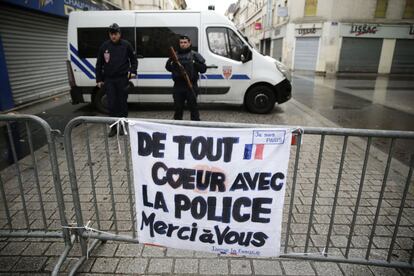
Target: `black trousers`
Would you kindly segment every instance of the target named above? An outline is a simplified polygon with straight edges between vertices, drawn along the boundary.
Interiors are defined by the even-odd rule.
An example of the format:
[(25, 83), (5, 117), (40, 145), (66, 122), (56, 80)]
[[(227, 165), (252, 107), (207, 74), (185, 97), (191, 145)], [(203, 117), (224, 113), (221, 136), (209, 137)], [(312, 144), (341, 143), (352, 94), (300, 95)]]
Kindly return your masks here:
[(110, 79), (106, 79), (104, 83), (105, 91), (106, 95), (107, 95), (109, 114), (112, 117), (128, 117), (128, 107), (127, 103), (128, 95), (128, 89), (129, 81), (127, 77), (123, 77)]
[(184, 86), (174, 86), (173, 96), (174, 102), (174, 106), (175, 110), (174, 117), (175, 120), (183, 120), (183, 114), (185, 103), (186, 102), (191, 115), (191, 120), (200, 121), (200, 117), (197, 102), (198, 86), (193, 86), (194, 93), (188, 87)]

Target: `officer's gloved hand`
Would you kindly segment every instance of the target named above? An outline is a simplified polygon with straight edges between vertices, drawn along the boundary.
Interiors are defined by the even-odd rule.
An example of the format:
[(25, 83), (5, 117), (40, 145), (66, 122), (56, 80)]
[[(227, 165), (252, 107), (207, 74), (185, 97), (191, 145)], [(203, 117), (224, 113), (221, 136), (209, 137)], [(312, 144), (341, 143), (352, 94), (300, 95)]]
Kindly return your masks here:
[(128, 79), (135, 79), (136, 78), (136, 74), (134, 73), (129, 72), (128, 75)]
[(176, 62), (172, 60), (170, 64), (173, 69), (177, 69), (179, 67), (177, 62)]

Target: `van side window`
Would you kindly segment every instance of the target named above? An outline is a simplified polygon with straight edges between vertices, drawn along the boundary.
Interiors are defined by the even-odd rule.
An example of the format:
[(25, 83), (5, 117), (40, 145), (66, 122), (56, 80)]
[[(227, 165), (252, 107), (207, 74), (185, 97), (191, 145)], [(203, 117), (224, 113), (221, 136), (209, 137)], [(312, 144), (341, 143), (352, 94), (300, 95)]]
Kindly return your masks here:
[(242, 61), (241, 60), (242, 49), (244, 44), (243, 42), (234, 31), (228, 28), (220, 27), (211, 27), (207, 29), (207, 35), (209, 47), (211, 52), (218, 55), (238, 61)]
[[(102, 44), (104, 42), (109, 39), (108, 28), (104, 27), (105, 28), (78, 28), (77, 33), (78, 31), (78, 52), (80, 58), (96, 58), (99, 48)], [(134, 48), (135, 42), (134, 28), (130, 27), (125, 28), (121, 27), (121, 38), (129, 41)]]
[(145, 58), (164, 58), (169, 57), (169, 47), (172, 46), (176, 49), (180, 48), (179, 47), (178, 43), (180, 35), (186, 35), (190, 37), (192, 44), (192, 49), (198, 52), (198, 29), (195, 27), (143, 27), (136, 29), (136, 42), (137, 55), (141, 55)]

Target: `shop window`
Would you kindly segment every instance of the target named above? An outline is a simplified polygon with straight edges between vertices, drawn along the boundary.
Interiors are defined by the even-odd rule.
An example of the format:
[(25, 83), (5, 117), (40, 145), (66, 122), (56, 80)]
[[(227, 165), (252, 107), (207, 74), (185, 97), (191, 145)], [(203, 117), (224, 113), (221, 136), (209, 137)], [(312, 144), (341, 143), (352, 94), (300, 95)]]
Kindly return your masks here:
[(414, 19), (414, 0), (406, 0), (406, 3), (403, 16), (403, 19)]
[(386, 16), (387, 8), (388, 4), (388, 0), (377, 0), (377, 3), (375, 13), (375, 18), (385, 18)]
[(305, 5), (305, 16), (316, 16), (317, 12), (317, 5), (318, 1), (316, 0), (306, 0)]

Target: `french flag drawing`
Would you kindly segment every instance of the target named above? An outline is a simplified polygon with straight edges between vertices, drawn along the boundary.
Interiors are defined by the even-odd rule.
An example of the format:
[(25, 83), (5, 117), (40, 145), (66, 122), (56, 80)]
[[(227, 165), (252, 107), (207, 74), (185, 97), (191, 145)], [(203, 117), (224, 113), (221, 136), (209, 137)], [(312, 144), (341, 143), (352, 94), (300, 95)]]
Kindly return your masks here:
[(245, 144), (244, 152), (244, 156), (243, 159), (246, 160), (250, 160), (252, 159), (253, 149), (254, 151), (254, 159), (257, 160), (262, 160), (263, 158), (264, 144)]

